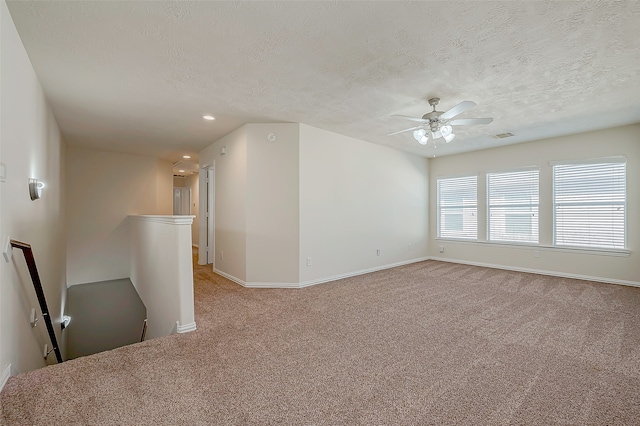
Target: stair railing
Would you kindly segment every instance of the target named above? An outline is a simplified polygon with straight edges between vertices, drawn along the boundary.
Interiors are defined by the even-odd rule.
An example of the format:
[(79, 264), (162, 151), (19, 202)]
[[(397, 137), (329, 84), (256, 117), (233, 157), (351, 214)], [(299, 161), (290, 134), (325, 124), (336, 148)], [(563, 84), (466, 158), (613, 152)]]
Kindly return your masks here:
[[(11, 247), (19, 249), (23, 252), (40, 306), (42, 314), (44, 318), (50, 339), (53, 347), (52, 351), (55, 351), (56, 358), (58, 363), (63, 362), (61, 354), (56, 337), (44, 293), (32, 250), (31, 245), (14, 240), (10, 240)], [(51, 351), (45, 354), (45, 358)]]

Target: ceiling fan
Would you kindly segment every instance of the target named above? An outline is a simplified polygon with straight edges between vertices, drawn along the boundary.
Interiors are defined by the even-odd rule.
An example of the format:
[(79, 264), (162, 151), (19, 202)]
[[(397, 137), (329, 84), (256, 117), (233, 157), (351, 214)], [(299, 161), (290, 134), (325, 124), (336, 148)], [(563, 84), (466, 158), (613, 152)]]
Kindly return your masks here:
[(467, 118), (451, 120), (456, 116), (477, 105), (472, 101), (463, 101), (446, 112), (436, 111), (440, 98), (435, 97), (428, 100), (429, 104), (433, 107), (433, 111), (426, 114), (420, 118), (401, 115), (391, 115), (394, 117), (398, 117), (421, 123), (420, 125), (388, 134), (390, 136), (413, 130), (413, 136), (421, 145), (426, 145), (430, 136), (434, 140), (441, 137), (448, 143), (454, 139), (455, 135), (451, 126), (486, 124), (492, 123), (493, 118)]

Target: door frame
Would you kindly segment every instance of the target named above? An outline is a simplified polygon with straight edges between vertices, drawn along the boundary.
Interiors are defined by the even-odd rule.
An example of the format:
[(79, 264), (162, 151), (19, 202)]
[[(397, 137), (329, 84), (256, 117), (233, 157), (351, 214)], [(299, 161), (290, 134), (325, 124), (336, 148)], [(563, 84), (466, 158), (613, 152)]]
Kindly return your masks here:
[(206, 165), (199, 169), (199, 230), (198, 265), (212, 264), (215, 270), (215, 178), (214, 165)]

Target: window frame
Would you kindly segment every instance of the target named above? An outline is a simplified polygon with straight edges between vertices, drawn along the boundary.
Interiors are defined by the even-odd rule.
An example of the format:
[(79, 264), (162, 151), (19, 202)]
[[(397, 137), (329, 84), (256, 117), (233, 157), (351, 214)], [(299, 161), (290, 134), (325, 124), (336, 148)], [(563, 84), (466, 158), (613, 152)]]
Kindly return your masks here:
[[(453, 176), (441, 176), (436, 178), (436, 238), (440, 240), (446, 240), (470, 242), (475, 242), (479, 241), (478, 234), (478, 189), (479, 173), (468, 174)], [(466, 206), (462, 203), (457, 206), (445, 206), (444, 209), (459, 208), (463, 210), (463, 228), (464, 226), (464, 208), (475, 208), (475, 213), (473, 214), (475, 218), (475, 235), (473, 238), (467, 237), (461, 237), (443, 236), (441, 227), (442, 225), (441, 215), (442, 217), (441, 194), (441, 181), (449, 181), (457, 179), (465, 179), (463, 178), (475, 179), (475, 204), (472, 206)]]
[[(531, 166), (527, 167), (522, 167), (514, 169), (489, 171), (485, 171), (486, 219), (486, 242), (494, 244), (507, 244), (535, 246), (540, 245), (540, 180), (541, 170), (539, 166)], [(536, 192), (537, 204), (526, 204), (516, 203), (501, 205), (495, 205), (492, 207), (523, 207), (536, 208), (536, 241), (513, 240), (501, 239), (491, 239), (491, 210), (492, 206), (491, 201), (491, 192), (490, 175), (505, 175), (525, 172), (536, 172), (537, 187)]]
[[(559, 161), (553, 161), (549, 162), (551, 169), (552, 193), (551, 197), (552, 215), (552, 247), (557, 248), (595, 251), (628, 252), (628, 229), (627, 214), (628, 194), (626, 156), (618, 156), (579, 160)], [(558, 236), (556, 190), (557, 190), (556, 173), (556, 166), (587, 166), (591, 164), (593, 165), (612, 164), (620, 164), (624, 165), (624, 176), (623, 180), (624, 186), (624, 200), (622, 204), (624, 210), (623, 221), (623, 247), (591, 245), (558, 244), (557, 240)], [(590, 205), (596, 205), (603, 202), (594, 202)], [(588, 206), (589, 203), (582, 203)]]

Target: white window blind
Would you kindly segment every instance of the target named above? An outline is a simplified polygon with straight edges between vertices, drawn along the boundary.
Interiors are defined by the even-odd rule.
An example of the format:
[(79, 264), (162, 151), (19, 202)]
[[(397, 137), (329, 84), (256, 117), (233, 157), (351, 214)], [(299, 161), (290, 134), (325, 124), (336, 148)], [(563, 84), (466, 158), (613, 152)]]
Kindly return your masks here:
[(592, 162), (581, 164), (557, 164), (553, 166), (554, 202), (554, 244), (560, 246), (571, 246), (625, 249), (626, 205), (626, 164), (624, 160), (598, 163)]
[(477, 176), (466, 176), (468, 177), (446, 178), (437, 179), (437, 207), (438, 211), (437, 230), (439, 238), (466, 239), (473, 240), (477, 240)]
[(487, 174), (488, 226), (488, 241), (538, 243), (539, 239), (539, 169)]

